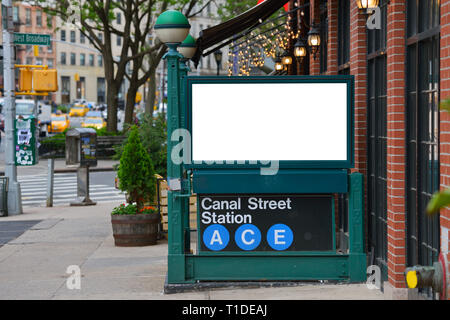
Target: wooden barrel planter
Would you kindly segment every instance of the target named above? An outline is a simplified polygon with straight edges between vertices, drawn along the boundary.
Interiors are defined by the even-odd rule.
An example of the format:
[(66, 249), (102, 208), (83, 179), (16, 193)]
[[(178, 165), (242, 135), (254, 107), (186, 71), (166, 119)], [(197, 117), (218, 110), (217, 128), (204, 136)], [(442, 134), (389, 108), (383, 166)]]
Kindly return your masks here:
[(116, 246), (124, 247), (145, 246), (155, 245), (157, 241), (158, 230), (160, 221), (160, 214), (137, 214), (135, 215), (111, 215), (114, 240)]

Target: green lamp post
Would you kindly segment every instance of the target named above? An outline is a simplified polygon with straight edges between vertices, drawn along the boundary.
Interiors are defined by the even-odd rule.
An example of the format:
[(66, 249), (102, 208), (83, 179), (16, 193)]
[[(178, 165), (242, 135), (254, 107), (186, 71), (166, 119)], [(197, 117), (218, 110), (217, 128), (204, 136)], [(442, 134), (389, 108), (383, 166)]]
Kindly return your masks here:
[(167, 166), (167, 180), (169, 188), (168, 195), (168, 227), (169, 231), (168, 248), (168, 279), (169, 283), (184, 280), (185, 261), (184, 257), (185, 245), (185, 223), (183, 220), (183, 207), (182, 186), (183, 169), (181, 164), (174, 163), (171, 157), (173, 149), (178, 142), (171, 140), (173, 132), (181, 127), (180, 119), (182, 110), (180, 94), (181, 80), (180, 60), (185, 59), (177, 50), (184, 39), (185, 41), (191, 27), (187, 18), (180, 12), (173, 10), (168, 10), (161, 14), (157, 19), (154, 27), (157, 37), (170, 48), (164, 59), (167, 59), (168, 73), (168, 96), (167, 129), (168, 138), (167, 151), (168, 155)]
[[(187, 120), (187, 107), (186, 103), (187, 99), (186, 94), (186, 78), (190, 70), (188, 62), (194, 55), (196, 51), (196, 40), (190, 35), (188, 35), (178, 48), (178, 51), (182, 54), (184, 58), (180, 61), (180, 86), (181, 108), (180, 112), (181, 128), (188, 129)], [(182, 206), (184, 214), (185, 244), (185, 249), (188, 253), (190, 249), (190, 230), (189, 226), (190, 220), (189, 214), (190, 210), (190, 202), (189, 197), (183, 197), (182, 202)], [(186, 177), (183, 177), (187, 180), (190, 179), (190, 173), (186, 171)]]

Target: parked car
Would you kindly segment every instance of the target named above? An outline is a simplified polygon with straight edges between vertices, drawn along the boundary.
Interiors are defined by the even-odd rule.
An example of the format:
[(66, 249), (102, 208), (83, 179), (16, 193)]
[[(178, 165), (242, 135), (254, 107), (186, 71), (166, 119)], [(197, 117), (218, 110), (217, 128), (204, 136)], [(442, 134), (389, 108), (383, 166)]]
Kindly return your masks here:
[(63, 132), (70, 127), (70, 122), (69, 118), (67, 114), (52, 114), (51, 119), (51, 125), (49, 128), (49, 132), (54, 133), (59, 133)]
[(106, 123), (103, 118), (99, 117), (94, 117), (96, 118), (85, 118), (87, 119), (83, 122), (82, 122), (81, 126), (84, 128), (93, 127), (91, 128), (101, 129), (105, 127), (106, 127)]
[(87, 118), (102, 118), (102, 112), (100, 111), (90, 111), (84, 116)]
[(84, 117), (89, 110), (89, 109), (86, 105), (76, 104), (70, 109), (69, 116), (72, 117)]

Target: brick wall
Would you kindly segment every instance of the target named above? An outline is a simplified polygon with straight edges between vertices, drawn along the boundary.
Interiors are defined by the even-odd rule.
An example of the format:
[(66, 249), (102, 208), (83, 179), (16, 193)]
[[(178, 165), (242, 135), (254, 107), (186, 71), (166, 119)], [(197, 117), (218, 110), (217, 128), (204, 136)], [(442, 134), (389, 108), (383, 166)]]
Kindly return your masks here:
[(338, 0), (329, 0), (327, 4), (328, 26), (327, 52), (327, 75), (336, 75), (338, 72)]
[[(312, 26), (313, 22), (316, 22), (316, 24), (319, 24), (320, 20), (320, 0), (311, 0), (310, 3), (310, 25)], [(318, 52), (315, 59), (313, 54), (310, 55), (310, 75), (319, 75), (320, 71), (320, 63), (319, 54)]]
[(366, 26), (366, 16), (358, 8), (355, 1), (350, 1), (350, 73), (355, 76), (355, 169), (366, 176), (367, 162), (367, 101), (367, 67)]
[[(441, 99), (450, 99), (450, 0), (441, 0), (441, 39), (440, 48), (441, 52), (440, 71), (440, 93)], [(440, 175), (441, 191), (450, 188), (450, 163), (446, 161), (450, 152), (450, 113), (441, 110), (440, 117), (440, 153), (441, 157), (440, 170)], [(450, 257), (449, 249), (450, 245), (450, 209), (441, 210), (440, 216), (441, 236), (441, 251), (447, 260), (447, 280), (449, 284), (450, 268), (448, 264)], [(450, 299), (450, 289), (447, 290), (447, 298)], [(442, 157), (442, 155), (446, 155), (447, 157)]]
[(406, 8), (404, 0), (392, 0), (388, 6), (387, 37), (387, 118), (388, 132), (387, 151), (388, 155), (387, 164), (387, 188), (388, 206), (387, 210), (388, 222), (388, 275), (389, 281), (394, 288), (405, 288), (404, 271), (406, 267), (406, 226), (405, 221), (406, 203), (406, 183), (406, 133), (405, 110), (405, 61), (406, 57), (405, 36), (406, 19), (405, 12)]

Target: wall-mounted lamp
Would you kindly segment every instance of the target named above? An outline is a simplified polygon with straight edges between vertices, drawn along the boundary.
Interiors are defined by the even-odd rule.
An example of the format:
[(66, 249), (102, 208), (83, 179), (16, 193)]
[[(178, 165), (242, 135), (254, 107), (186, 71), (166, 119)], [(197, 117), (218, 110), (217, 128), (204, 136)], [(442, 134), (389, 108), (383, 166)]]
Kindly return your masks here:
[(379, 0), (356, 0), (356, 3), (359, 9), (364, 9), (362, 10), (371, 9), (378, 7), (379, 3)]

